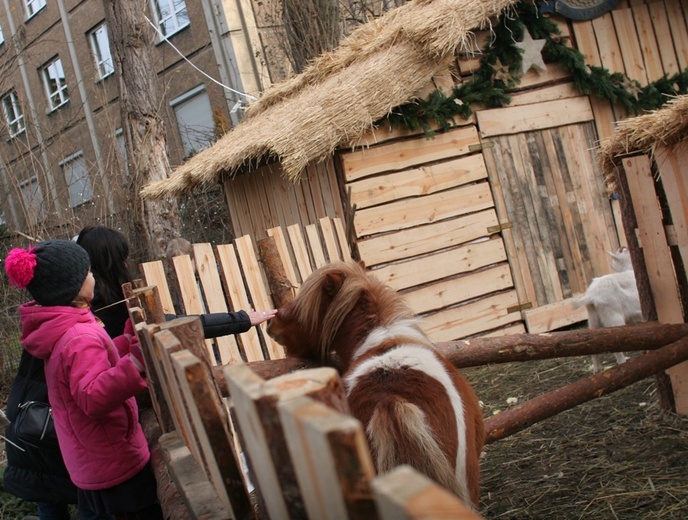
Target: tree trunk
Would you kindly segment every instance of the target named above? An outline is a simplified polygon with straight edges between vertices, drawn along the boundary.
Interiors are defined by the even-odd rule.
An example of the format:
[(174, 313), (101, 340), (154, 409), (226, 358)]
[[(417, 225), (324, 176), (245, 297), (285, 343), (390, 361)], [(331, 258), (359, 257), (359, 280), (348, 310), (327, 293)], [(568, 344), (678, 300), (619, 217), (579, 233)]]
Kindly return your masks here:
[(115, 66), (120, 78), (120, 99), (122, 126), (125, 137), (129, 174), (124, 203), (119, 210), (131, 214), (130, 238), (135, 251), (140, 257), (156, 259), (161, 257), (169, 240), (178, 234), (179, 220), (176, 200), (144, 201), (138, 194), (144, 185), (169, 177), (171, 170), (168, 160), (165, 128), (159, 113), (160, 102), (158, 94), (157, 79), (152, 62), (151, 49), (153, 33), (146, 19), (146, 3), (139, 0), (104, 0), (105, 14)]

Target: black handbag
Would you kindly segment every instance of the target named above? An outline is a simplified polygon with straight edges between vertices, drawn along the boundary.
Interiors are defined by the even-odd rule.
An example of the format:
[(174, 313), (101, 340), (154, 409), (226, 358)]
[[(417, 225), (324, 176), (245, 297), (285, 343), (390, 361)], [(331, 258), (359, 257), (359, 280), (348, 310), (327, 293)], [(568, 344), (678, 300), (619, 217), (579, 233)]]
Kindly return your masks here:
[(36, 401), (28, 401), (19, 405), (19, 411), (16, 418), (15, 425), (15, 433), (17, 438), (28, 444), (37, 447), (47, 444), (54, 445), (58, 445), (52, 414), (52, 407), (47, 403)]
[[(39, 447), (46, 445), (57, 446), (58, 442), (55, 430), (52, 414), (52, 409), (49, 403), (34, 400), (24, 402), (28, 380), (26, 379), (22, 393), (22, 403), (19, 404), (14, 426), (17, 438), (25, 443), (35, 447)], [(32, 357), (29, 367), (29, 374), (33, 363)]]

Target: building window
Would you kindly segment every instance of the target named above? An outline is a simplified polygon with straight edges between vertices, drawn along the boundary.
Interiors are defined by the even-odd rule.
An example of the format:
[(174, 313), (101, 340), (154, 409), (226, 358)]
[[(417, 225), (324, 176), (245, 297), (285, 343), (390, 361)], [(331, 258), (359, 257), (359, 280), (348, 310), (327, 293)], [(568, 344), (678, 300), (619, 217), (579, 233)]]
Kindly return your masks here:
[(21, 194), (24, 207), (26, 221), (31, 224), (36, 224), (44, 219), (46, 211), (44, 198), (36, 176), (34, 176), (19, 184), (19, 189)]
[(27, 18), (30, 18), (43, 8), (44, 8), (46, 4), (46, 0), (25, 0), (25, 2), (27, 13)]
[(10, 137), (13, 137), (25, 131), (25, 129), (22, 111), (15, 92), (11, 91), (2, 98), (2, 105), (3, 111), (9, 130)]
[(43, 78), (51, 109), (54, 110), (69, 101), (68, 92), (64, 71), (62, 65), (61, 60), (57, 58), (44, 67), (42, 71)]
[(155, 11), (160, 31), (165, 36), (169, 36), (179, 31), (190, 24), (186, 6), (184, 0), (154, 0)]
[(98, 71), (99, 79), (102, 79), (108, 76), (114, 72), (114, 67), (109, 45), (107, 25), (103, 24), (90, 33), (90, 38), (96, 67)]
[(60, 167), (64, 174), (69, 190), (71, 207), (75, 207), (88, 201), (93, 197), (93, 190), (85, 160), (81, 151), (71, 156), (60, 162)]
[(4, 36), (2, 31), (2, 27), (0, 25), (0, 45), (2, 45), (3, 44), (5, 40), (4, 41)]
[(174, 110), (183, 146), (185, 157), (189, 157), (210, 146), (215, 140), (212, 110), (209, 97), (202, 85), (171, 101), (170, 105)]

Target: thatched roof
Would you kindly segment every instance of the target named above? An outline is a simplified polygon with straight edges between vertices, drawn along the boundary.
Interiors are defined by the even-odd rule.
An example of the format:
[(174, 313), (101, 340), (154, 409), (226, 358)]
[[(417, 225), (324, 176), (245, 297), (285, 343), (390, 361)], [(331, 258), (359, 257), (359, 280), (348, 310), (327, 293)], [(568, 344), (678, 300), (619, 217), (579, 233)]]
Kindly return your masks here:
[(407, 102), (437, 74), (446, 70), (458, 49), (470, 48), (471, 30), (485, 25), (490, 18), (518, 0), (412, 0), (406, 4), (363, 26), (350, 35), (338, 48), (317, 58), (302, 74), (269, 89), (250, 109), (246, 119), (212, 146), (178, 167), (170, 178), (149, 185), (142, 191), (143, 197), (154, 198), (182, 195), (198, 185), (218, 182), (251, 164), (271, 158), (280, 160), (286, 175), (292, 180), (298, 180), (308, 163), (329, 157), (339, 145), (354, 142), (372, 128), (375, 121), (386, 115), (395, 107)]
[(635, 155), (640, 153), (652, 155), (657, 146), (671, 146), (688, 139), (688, 96), (684, 95), (671, 100), (666, 107), (648, 114), (620, 121), (613, 135), (601, 144), (599, 152), (600, 162), (604, 173), (608, 179), (613, 178), (615, 167), (619, 165), (624, 156)]

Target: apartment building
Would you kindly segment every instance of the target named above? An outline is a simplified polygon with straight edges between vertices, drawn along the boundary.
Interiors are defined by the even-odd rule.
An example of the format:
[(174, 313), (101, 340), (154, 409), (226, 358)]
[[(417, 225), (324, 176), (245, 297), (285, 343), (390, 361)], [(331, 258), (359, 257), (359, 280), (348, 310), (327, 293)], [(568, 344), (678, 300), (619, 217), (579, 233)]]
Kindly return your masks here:
[[(1, 0), (0, 17), (0, 216), (10, 229), (22, 231), (46, 222), (52, 225), (76, 219), (87, 222), (117, 212), (117, 196), (128, 176), (119, 104), (120, 79), (113, 62), (102, 0)], [(147, 18), (157, 31), (152, 53), (160, 102), (159, 113), (166, 127), (169, 159), (173, 167), (215, 142), (218, 128), (229, 128), (238, 122), (246, 96), (257, 96), (264, 88), (288, 74), (288, 67), (276, 50), (273, 19), (263, 3), (244, 0), (149, 0)]]

